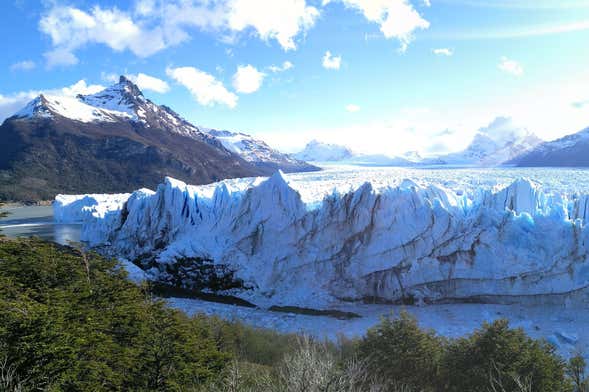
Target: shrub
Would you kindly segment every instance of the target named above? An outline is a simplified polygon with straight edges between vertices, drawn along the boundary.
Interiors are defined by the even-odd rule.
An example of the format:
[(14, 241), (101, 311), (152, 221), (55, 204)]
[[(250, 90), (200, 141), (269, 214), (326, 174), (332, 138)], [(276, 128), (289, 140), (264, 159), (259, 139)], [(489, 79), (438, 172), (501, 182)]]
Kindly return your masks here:
[(492, 386), (498, 386), (507, 391), (517, 391), (522, 390), (520, 384), (530, 384), (529, 391), (566, 391), (570, 389), (570, 385), (564, 374), (565, 367), (561, 358), (555, 354), (554, 347), (544, 341), (533, 340), (520, 329), (510, 329), (507, 320), (502, 319), (491, 323), (486, 323), (470, 336), (451, 341), (447, 348), (442, 362), (443, 376), (447, 391), (468, 391), (491, 390)]
[(367, 334), (360, 342), (359, 347), (360, 357), (366, 359), (369, 371), (381, 380), (389, 380), (415, 387), (419, 390), (434, 390), (439, 374), (439, 366), (445, 342), (431, 331), (424, 331), (420, 329), (415, 319), (406, 312), (402, 312), (398, 318), (387, 317), (382, 319), (378, 325), (368, 330)]
[(230, 355), (222, 352), (208, 335), (207, 324), (166, 307), (161, 301), (152, 298), (126, 279), (126, 274), (116, 262), (107, 260), (93, 254), (85, 255), (74, 249), (36, 240), (0, 240), (0, 346), (3, 351), (0, 356), (10, 363), (13, 380), (26, 380), (40, 387), (51, 386), (52, 390), (84, 391), (123, 390), (183, 390), (218, 376), (230, 359)]

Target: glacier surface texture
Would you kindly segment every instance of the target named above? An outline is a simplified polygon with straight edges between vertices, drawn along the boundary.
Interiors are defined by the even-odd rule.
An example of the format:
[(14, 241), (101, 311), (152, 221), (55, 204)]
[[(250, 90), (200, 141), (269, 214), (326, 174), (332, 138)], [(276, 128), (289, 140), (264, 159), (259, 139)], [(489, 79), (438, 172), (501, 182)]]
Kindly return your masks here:
[[(269, 178), (230, 180), (203, 186), (191, 186), (168, 177), (155, 191), (142, 189), (130, 195), (98, 196), (59, 196), (54, 204), (55, 215), (62, 222), (83, 221), (82, 238), (89, 246), (133, 262), (144, 269), (148, 278), (189, 287), (234, 294), (262, 306), (274, 304), (308, 306), (325, 306), (343, 301), (410, 303), (460, 302), (539, 303), (584, 302), (589, 284), (589, 232), (585, 221), (589, 216), (589, 194), (550, 191), (529, 179), (518, 179), (503, 187), (476, 187), (467, 192), (447, 189), (443, 186), (404, 180), (391, 184), (370, 182), (319, 192), (309, 191), (309, 183), (292, 181), (279, 172)], [(211, 284), (201, 288), (203, 281)]]

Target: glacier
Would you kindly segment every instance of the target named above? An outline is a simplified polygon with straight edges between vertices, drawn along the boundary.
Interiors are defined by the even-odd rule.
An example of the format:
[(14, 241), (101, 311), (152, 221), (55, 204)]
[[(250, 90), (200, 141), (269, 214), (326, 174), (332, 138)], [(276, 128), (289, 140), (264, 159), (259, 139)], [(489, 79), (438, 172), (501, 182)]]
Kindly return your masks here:
[(589, 195), (578, 192), (557, 192), (527, 178), (517, 179), (507, 186), (483, 186), (464, 191), (408, 179), (385, 182), (374, 181), (342, 184), (331, 189), (325, 185), (319, 191), (307, 182), (297, 181), (278, 172), (269, 178), (227, 180), (205, 186), (191, 186), (169, 177), (154, 191), (143, 189), (128, 195), (104, 196), (100, 198), (84, 196), (59, 196), (54, 204), (56, 219), (82, 222), (82, 240), (95, 249), (133, 262), (144, 270), (148, 279), (200, 288), (198, 280), (205, 278), (214, 282), (212, 290), (239, 296), (261, 306), (288, 305), (323, 307), (346, 301), (361, 301), (371, 303), (442, 303), (465, 302), (505, 303), (555, 303), (586, 302), (589, 283), (589, 233), (585, 221), (589, 215)]

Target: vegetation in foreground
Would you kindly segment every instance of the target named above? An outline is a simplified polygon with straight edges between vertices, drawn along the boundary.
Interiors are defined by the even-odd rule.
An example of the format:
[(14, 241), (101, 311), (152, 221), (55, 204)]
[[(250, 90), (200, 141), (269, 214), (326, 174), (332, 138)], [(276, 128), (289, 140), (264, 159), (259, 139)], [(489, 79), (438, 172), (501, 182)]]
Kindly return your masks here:
[(405, 313), (384, 319), (361, 339), (341, 339), (336, 343), (319, 342), (307, 337), (277, 333), (201, 315), (190, 317), (167, 307), (163, 301), (153, 297), (148, 287), (138, 287), (126, 280), (126, 275), (117, 262), (71, 248), (37, 240), (0, 240), (0, 391), (324, 391), (494, 391), (589, 391), (584, 373), (585, 361), (578, 356), (565, 363), (547, 342), (530, 339), (521, 329), (510, 329), (505, 319), (484, 325), (472, 334), (459, 339), (449, 340), (419, 328), (416, 321)]

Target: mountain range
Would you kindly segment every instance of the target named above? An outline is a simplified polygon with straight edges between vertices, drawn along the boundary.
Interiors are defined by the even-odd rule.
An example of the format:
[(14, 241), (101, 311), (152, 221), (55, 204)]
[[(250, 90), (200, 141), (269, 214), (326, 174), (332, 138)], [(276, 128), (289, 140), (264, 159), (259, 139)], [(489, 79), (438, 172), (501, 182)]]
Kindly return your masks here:
[(299, 152), (292, 155), (301, 160), (312, 162), (331, 163), (335, 162), (361, 166), (409, 166), (414, 165), (417, 161), (416, 156), (420, 156), (415, 152), (410, 152), (402, 157), (393, 157), (382, 154), (363, 154), (354, 152), (352, 149), (346, 146), (321, 142), (317, 140), (313, 140), (306, 144), (305, 148)]
[(357, 165), (384, 166), (442, 166), (446, 165), (455, 166), (489, 167), (502, 166), (533, 167), (589, 167), (589, 127), (577, 132), (552, 141), (543, 141), (533, 133), (526, 129), (518, 126), (508, 117), (497, 117), (487, 126), (479, 129), (470, 143), (466, 148), (460, 151), (438, 156), (423, 158), (415, 151), (408, 152), (400, 156), (372, 155), (355, 153), (348, 147), (340, 145), (324, 143), (314, 140), (308, 143), (305, 148), (293, 156), (310, 162), (320, 162), (341, 163)]
[(57, 193), (104, 193), (129, 191), (138, 187), (154, 187), (166, 176), (174, 176), (196, 184), (209, 183), (226, 178), (269, 175), (278, 168), (288, 172), (314, 170), (318, 168), (279, 153), (262, 142), (242, 134), (241, 138), (247, 139), (247, 151), (232, 149), (223, 137), (217, 138), (214, 132), (194, 126), (165, 105), (158, 105), (147, 99), (135, 84), (122, 75), (118, 83), (96, 94), (73, 97), (46, 95), (39, 95), (13, 116), (5, 120), (0, 127), (3, 142), (0, 146), (0, 200), (37, 200), (53, 198)]
[(561, 167), (589, 167), (589, 128), (585, 128), (584, 130), (553, 141), (541, 143), (533, 149), (515, 158), (508, 162), (517, 166), (530, 167), (544, 166)]

